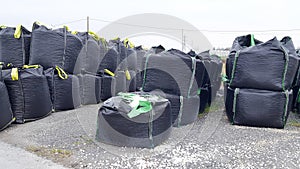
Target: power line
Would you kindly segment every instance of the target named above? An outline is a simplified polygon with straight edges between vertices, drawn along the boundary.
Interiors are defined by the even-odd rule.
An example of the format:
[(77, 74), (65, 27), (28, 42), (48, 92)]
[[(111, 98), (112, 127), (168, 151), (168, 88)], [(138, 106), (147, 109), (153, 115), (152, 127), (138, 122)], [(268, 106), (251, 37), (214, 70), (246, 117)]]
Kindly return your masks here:
[[(90, 18), (90, 20), (95, 21), (107, 23), (112, 23), (129, 26), (136, 27), (148, 28), (153, 29), (167, 30), (182, 31), (199, 31), (203, 32), (220, 33), (237, 33), (248, 32), (259, 33), (278, 32), (289, 32), (300, 31), (300, 28), (290, 29), (279, 29), (261, 30), (218, 30), (200, 29), (185, 29), (181, 28), (163, 27), (159, 27), (144, 25), (134, 24), (119, 22), (106, 20), (102, 19), (94, 18)], [(70, 22), (61, 23), (53, 25), (54, 27), (64, 25), (78, 22), (82, 21), (86, 21), (88, 19), (77, 19), (79, 20), (68, 21)]]
[(86, 21), (88, 19), (77, 19), (79, 20), (68, 21), (70, 22), (61, 23), (53, 25), (55, 27), (68, 24), (74, 23), (82, 21)]

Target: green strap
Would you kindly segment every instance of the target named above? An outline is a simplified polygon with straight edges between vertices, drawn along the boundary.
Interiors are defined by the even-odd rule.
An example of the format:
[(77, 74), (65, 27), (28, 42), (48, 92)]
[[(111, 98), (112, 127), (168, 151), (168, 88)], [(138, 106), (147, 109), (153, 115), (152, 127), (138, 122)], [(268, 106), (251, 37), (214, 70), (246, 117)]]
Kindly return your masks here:
[(190, 81), (190, 83), (188, 91), (188, 98), (190, 98), (190, 95), (193, 84), (195, 78), (196, 64), (196, 58), (194, 57), (192, 57), (192, 75)]
[(122, 97), (122, 99), (124, 99), (130, 101), (130, 102), (129, 106), (133, 108), (132, 109), (127, 115), (129, 118), (133, 118), (139, 116), (141, 114), (147, 113), (151, 111), (152, 110), (152, 106), (151, 102), (146, 99), (146, 98), (136, 94), (132, 93), (119, 93), (118, 95)]
[(141, 114), (147, 113), (151, 111), (152, 110), (152, 106), (151, 102), (147, 101), (145, 101), (139, 100), (138, 103), (138, 105), (133, 108), (127, 115), (129, 118), (133, 118), (139, 116)]
[(145, 84), (147, 71), (148, 63), (150, 54), (149, 53), (146, 55), (146, 59), (144, 69), (143, 83), (142, 86), (142, 91), (144, 91)]
[(287, 90), (283, 93), (285, 93), (286, 99), (284, 110), (285, 110), (283, 119), (283, 123), (285, 126), (287, 119), (288, 108), (289, 102), (289, 91)]
[(255, 46), (255, 41), (254, 36), (255, 35), (251, 34), (251, 46)]
[(200, 87), (197, 91), (197, 94), (200, 95), (201, 93), (201, 89)]
[(178, 116), (177, 120), (178, 119), (177, 123), (177, 127), (180, 127), (181, 125), (182, 116), (183, 112), (183, 96), (180, 96), (180, 108)]
[(282, 46), (280, 46), (283, 52), (284, 52), (285, 58), (285, 63), (283, 75), (282, 82), (282, 86), (283, 90), (287, 90), (285, 88), (285, 83), (287, 71), (289, 62), (289, 56), (287, 50), (284, 46), (280, 45)]
[(237, 88), (234, 90), (234, 95), (233, 110), (233, 116), (232, 125), (234, 123), (235, 115), (236, 115), (236, 111), (237, 97), (239, 93), (239, 90), (241, 89)]
[(223, 74), (221, 74), (222, 81), (224, 82), (228, 82), (228, 80), (227, 75)]
[(234, 78), (236, 68), (237, 62), (239, 55), (240, 51), (236, 51), (234, 62), (231, 74), (231, 77), (229, 85), (230, 87)]

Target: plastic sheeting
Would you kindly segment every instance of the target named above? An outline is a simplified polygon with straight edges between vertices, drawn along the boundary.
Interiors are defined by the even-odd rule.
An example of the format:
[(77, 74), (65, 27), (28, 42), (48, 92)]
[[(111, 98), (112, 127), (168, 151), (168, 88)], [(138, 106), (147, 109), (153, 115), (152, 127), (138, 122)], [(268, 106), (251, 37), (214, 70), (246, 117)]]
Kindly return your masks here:
[(237, 37), (233, 43), (230, 53), (226, 68), (228, 69), (227, 76), (230, 80), (230, 87), (247, 88), (251, 88), (260, 89), (281, 91), (282, 90), (290, 89), (292, 85), (298, 66), (298, 59), (296, 55), (294, 46), (290, 37), (286, 37), (279, 41), (275, 38), (272, 39), (264, 43), (257, 40), (254, 41), (256, 45), (252, 46), (250, 43), (251, 39), (251, 35)]
[(80, 97), (80, 92), (79, 79), (75, 75), (71, 75), (71, 74), (67, 75), (67, 78), (63, 79), (59, 76), (57, 70), (54, 68), (50, 68), (45, 71), (45, 74), (47, 78), (49, 87), (50, 89), (51, 99), (53, 103), (53, 109), (56, 111), (68, 110), (73, 109), (79, 107), (81, 102)]
[(116, 91), (116, 79), (115, 77), (103, 75), (103, 76), (99, 77), (101, 78), (101, 88), (100, 93), (101, 91), (100, 96), (101, 100), (104, 101), (114, 96), (115, 96), (116, 92), (115, 89)]
[(101, 79), (100, 77), (88, 74), (83, 74), (85, 75), (79, 75), (77, 76), (79, 80), (80, 84), (80, 88), (81, 102), (83, 105), (92, 104), (97, 104), (101, 101), (100, 97), (101, 91)]
[(2, 76), (2, 67), (0, 64), (0, 94), (1, 92), (0, 99), (0, 113), (1, 111), (0, 120), (0, 131), (4, 129), (10, 124), (13, 122), (13, 115), (10, 102), (9, 99), (9, 97), (7, 89), (3, 81)]
[(40, 64), (46, 69), (51, 68), (57, 66), (61, 67), (64, 70), (69, 73), (80, 72), (80, 68), (78, 65), (75, 71), (75, 66), (80, 53), (83, 48), (82, 40), (76, 35), (72, 34), (68, 31), (66, 27), (53, 30), (49, 29), (42, 25), (38, 25), (34, 23), (32, 35), (29, 64)]
[[(38, 68), (15, 68), (11, 69), (3, 70), (3, 74), (4, 80), (8, 90), (10, 101), (12, 107), (13, 113), (17, 123), (25, 123), (23, 122), (39, 119), (44, 117), (48, 115), (52, 112), (52, 107), (47, 80), (43, 72), (43, 68), (39, 66)], [(18, 78), (13, 80), (12, 75), (18, 75)], [(16, 76), (13, 77), (16, 78)]]
[(184, 96), (184, 97), (197, 95), (198, 86), (195, 79), (196, 63), (196, 59), (193, 59), (188, 55), (180, 51), (173, 49), (169, 50), (169, 51), (158, 54), (151, 54), (144, 58), (145, 67), (143, 81), (143, 91), (149, 92), (158, 89), (163, 91), (163, 92), (179, 96)]
[(143, 94), (139, 94), (152, 104), (152, 110), (148, 111), (130, 119), (128, 115), (132, 110), (132, 108), (129, 101), (124, 99), (122, 96), (118, 96), (111, 98), (104, 102), (103, 106), (100, 107), (98, 115), (98, 126), (96, 135), (96, 139), (102, 142), (119, 146), (137, 147), (148, 148), (153, 148), (161, 143), (169, 137), (172, 128), (172, 124), (171, 107), (169, 101), (163, 98), (151, 95), (145, 96)]
[[(0, 28), (0, 62), (9, 63), (11, 63), (16, 66), (21, 66), (29, 63), (29, 58), (30, 45), (31, 37), (31, 32), (22, 26), (16, 28), (10, 27), (6, 27)], [(20, 31), (20, 36), (18, 37), (14, 37), (14, 35), (17, 29), (21, 30)]]
[(226, 113), (229, 119), (233, 124), (251, 126), (262, 127), (283, 128), (289, 115), (291, 109), (292, 99), (292, 91), (284, 91), (286, 92), (276, 91), (261, 90), (251, 89), (238, 89), (240, 88), (232, 89), (229, 87), (227, 90), (226, 100), (225, 104), (226, 108)]

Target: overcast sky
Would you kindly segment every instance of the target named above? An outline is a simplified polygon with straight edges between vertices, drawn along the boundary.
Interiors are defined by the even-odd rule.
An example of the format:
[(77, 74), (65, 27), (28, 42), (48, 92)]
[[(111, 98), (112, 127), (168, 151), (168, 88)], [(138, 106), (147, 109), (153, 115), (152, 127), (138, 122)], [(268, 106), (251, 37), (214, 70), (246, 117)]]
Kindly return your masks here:
[[(203, 31), (203, 34), (207, 36), (214, 47), (229, 47), (236, 36), (261, 30), (284, 30), (299, 29), (294, 31), (274, 32), (254, 32), (257, 38), (263, 40), (267, 40), (275, 36), (281, 38), (284, 36), (291, 36), (296, 47), (300, 47), (300, 3), (296, 0), (250, 0), (246, 1), (240, 0), (117, 0), (98, 0), (92, 1), (86, 0), (81, 2), (72, 0), (49, 0), (45, 1), (41, 0), (11, 0), (2, 2), (0, 13), (1, 21), (0, 25), (5, 25), (14, 26), (18, 24), (24, 24), (29, 30), (34, 21), (39, 21), (49, 25), (57, 25), (80, 19), (85, 19), (87, 15), (91, 18), (114, 21), (123, 17), (143, 13), (160, 13), (175, 16), (187, 21), (192, 24), (200, 30), (221, 31), (233, 31), (250, 30), (246, 32), (211, 32)], [(73, 30), (84, 30), (86, 26), (85, 21), (78, 21), (78, 22), (66, 24)], [(97, 31), (109, 23), (90, 20), (90, 26), (92, 30)]]

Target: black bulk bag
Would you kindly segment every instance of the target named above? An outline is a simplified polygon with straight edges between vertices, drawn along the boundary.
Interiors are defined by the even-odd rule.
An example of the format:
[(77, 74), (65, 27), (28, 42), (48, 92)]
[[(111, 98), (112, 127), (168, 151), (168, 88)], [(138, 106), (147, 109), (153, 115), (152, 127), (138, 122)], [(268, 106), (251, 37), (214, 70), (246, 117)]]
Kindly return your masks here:
[(185, 54), (181, 55), (173, 54), (178, 52), (168, 51), (170, 52), (165, 52), (158, 54), (147, 54), (143, 61), (145, 64), (143, 75), (143, 86), (142, 84), (143, 91), (148, 92), (159, 89), (166, 93), (175, 95), (180, 96), (193, 96), (197, 95), (197, 89), (198, 87), (195, 79), (196, 63), (196, 59), (189, 56)]
[(136, 71), (137, 69), (137, 53), (134, 49), (130, 48), (127, 48), (127, 56), (128, 70)]
[(243, 89), (237, 88), (233, 89), (228, 86), (225, 104), (227, 117), (232, 124), (251, 126), (260, 127), (283, 128), (285, 125), (288, 117), (291, 110), (292, 98), (292, 91), (274, 91), (251, 89)]
[(198, 96), (193, 96), (187, 97), (179, 96), (161, 92), (157, 90), (155, 91), (150, 92), (151, 94), (160, 96), (169, 100), (171, 104), (172, 118), (172, 123), (173, 127), (178, 127), (190, 124), (196, 121), (198, 117), (200, 100)]
[(128, 65), (127, 61), (126, 57), (127, 59), (127, 49), (125, 45), (121, 42), (119, 38), (112, 40), (109, 41), (109, 46), (111, 46), (115, 48), (119, 54), (118, 57), (118, 70), (123, 71), (127, 70)]
[(126, 72), (124, 71), (117, 71), (115, 76), (116, 80), (116, 86), (115, 91), (116, 93), (114, 94), (118, 94), (120, 92), (126, 92), (127, 90), (126, 86), (127, 86)]
[(0, 62), (9, 63), (11, 63), (16, 66), (21, 66), (27, 64), (28, 64), (29, 60), (30, 44), (31, 38), (31, 32), (27, 30), (27, 29), (20, 25), (19, 24), (16, 28), (12, 27), (0, 27)]
[(117, 70), (118, 66), (119, 54), (116, 48), (114, 47), (109, 47), (107, 50), (107, 51), (104, 55), (100, 60), (98, 71), (100, 73), (104, 73), (104, 70), (108, 70), (112, 72), (115, 72)]
[(205, 112), (205, 109), (209, 108), (211, 104), (211, 90), (208, 89), (210, 88), (208, 85), (199, 89), (199, 96), (200, 100), (198, 101), (200, 101), (199, 106), (199, 112), (200, 114)]
[(13, 113), (11, 108), (11, 104), (10, 104), (8, 92), (4, 82), (3, 83), (2, 72), (2, 65), (0, 65), (0, 94), (1, 92), (0, 99), (0, 113), (1, 111), (0, 120), (0, 131), (4, 129), (9, 125), (15, 120), (13, 116)]
[(3, 70), (3, 74), (4, 80), (8, 90), (10, 101), (12, 107), (13, 113), (17, 123), (23, 123), (27, 121), (37, 120), (44, 117), (48, 115), (52, 112), (52, 105), (50, 97), (49, 89), (46, 77), (43, 71), (43, 67), (36, 65), (31, 65), (29, 66), (25, 65), (22, 67)]
[(45, 71), (45, 74), (47, 78), (51, 96), (51, 98), (53, 105), (53, 109), (56, 111), (68, 110), (76, 108), (80, 106), (80, 92), (79, 79), (75, 75), (67, 74), (66, 74), (64, 70), (57, 66), (54, 68), (50, 68)]
[(270, 90), (274, 90), (279, 91), (289, 89), (292, 87), (293, 80), (295, 76), (298, 66), (298, 59), (296, 55), (294, 46), (292, 41), (290, 37), (286, 37), (279, 41), (276, 38), (276, 37), (264, 43), (259, 41), (255, 40), (255, 45), (251, 47), (251, 35), (237, 37), (234, 42), (231, 50), (229, 55), (229, 59), (226, 68), (229, 69), (227, 76), (230, 80), (229, 84), (231, 87), (246, 88), (250, 88)]
[(78, 36), (73, 34), (69, 32), (67, 27), (52, 30), (42, 25), (38, 25), (37, 23), (34, 23), (33, 27), (31, 44), (29, 64), (40, 64), (46, 69), (51, 68), (57, 66), (61, 67), (64, 70), (69, 73), (76, 73), (80, 72), (80, 67), (81, 66), (76, 66), (76, 69), (79, 69), (79, 70), (75, 70), (76, 63), (80, 53), (83, 48), (82, 40)]
[(146, 53), (157, 54), (162, 52), (165, 51), (165, 48), (161, 45), (157, 46), (154, 46)]
[(105, 74), (100, 76), (101, 80), (100, 80), (101, 82), (101, 84), (100, 97), (102, 101), (108, 100), (107, 99), (112, 97), (115, 96), (116, 90), (115, 92), (116, 88), (116, 78), (114, 76), (106, 75)]
[[(86, 72), (95, 73), (97, 73), (100, 61), (101, 61), (101, 57), (100, 56), (102, 48), (100, 48), (100, 39), (98, 35), (92, 32), (86, 32), (82, 33), (77, 33), (77, 34), (83, 42), (84, 45), (82, 50), (80, 54), (79, 55), (80, 58), (78, 58), (80, 61), (81, 69)], [(73, 74), (78, 74), (78, 72), (77, 72)]]
[(126, 79), (126, 83), (127, 91), (130, 92), (135, 92), (136, 90), (136, 72), (132, 70), (129, 70), (130, 80), (128, 76), (128, 79)]
[(82, 74), (84, 75), (79, 75), (77, 76), (79, 80), (80, 88), (81, 103), (84, 105), (91, 104), (97, 104), (101, 101), (100, 97), (101, 89), (101, 78), (98, 76), (93, 75), (89, 74)]
[(197, 83), (199, 89), (200, 88), (206, 83), (205, 78), (207, 78), (208, 77), (205, 65), (203, 60), (201, 60), (201, 58), (192, 50), (188, 53), (186, 53), (190, 56), (194, 58), (196, 58), (196, 66), (195, 79)]
[[(172, 124), (171, 107), (168, 100), (157, 96), (144, 93), (124, 93), (120, 96), (113, 97), (104, 102), (103, 106), (99, 108), (96, 138), (99, 141), (110, 144), (120, 146), (148, 148), (153, 148), (161, 143), (168, 138), (172, 129)], [(131, 104), (134, 102), (138, 104)]]

